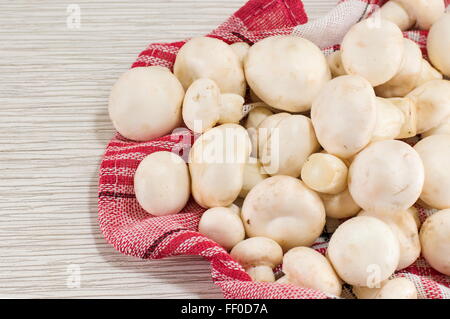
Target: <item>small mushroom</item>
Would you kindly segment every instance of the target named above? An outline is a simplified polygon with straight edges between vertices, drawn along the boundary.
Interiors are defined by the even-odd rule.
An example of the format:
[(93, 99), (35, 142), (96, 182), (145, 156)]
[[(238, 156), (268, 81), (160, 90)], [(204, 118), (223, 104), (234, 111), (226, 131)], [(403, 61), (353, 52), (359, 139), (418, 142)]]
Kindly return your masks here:
[(202, 216), (199, 223), (199, 232), (217, 243), (226, 250), (230, 250), (237, 244), (245, 239), (245, 230), (239, 215), (232, 208), (222, 207), (214, 207), (216, 208), (211, 208), (205, 211)]
[(335, 78), (326, 84), (313, 104), (311, 111), (311, 118), (319, 142), (328, 153), (332, 154), (344, 159), (352, 157), (369, 144), (376, 126), (377, 118), (377, 114), (376, 99), (374, 91), (369, 82), (360, 76), (352, 75), (348, 75)]
[(401, 66), (404, 53), (404, 39), (401, 31), (394, 23), (382, 19), (368, 18), (352, 26), (344, 38), (341, 45), (342, 58), (342, 62), (346, 72), (351, 75), (359, 75), (365, 78), (370, 82), (372, 86), (378, 86), (391, 80), (399, 71)]
[(423, 138), (434, 135), (441, 135), (443, 134), (450, 135), (450, 116), (439, 125), (432, 129), (422, 133), (421, 135), (422, 137)]
[(437, 22), (433, 24), (429, 32), (427, 40), (427, 48), (429, 57), (433, 65), (444, 74), (448, 77), (450, 77), (450, 61), (449, 57), (450, 47), (450, 11), (441, 17)]
[(375, 87), (375, 91), (378, 96), (386, 98), (393, 97), (404, 97), (416, 87), (418, 79), (422, 71), (422, 53), (418, 45), (411, 40), (404, 38), (404, 52), (402, 62), (399, 70), (394, 77), (385, 83)]
[(136, 198), (141, 207), (149, 213), (156, 216), (164, 216), (178, 213), (185, 207), (190, 195), (190, 180), (188, 168), (183, 159), (177, 155), (166, 151), (161, 151), (150, 154), (141, 161), (134, 175), (134, 187)]
[(380, 13), (382, 18), (387, 19), (398, 25), (402, 31), (406, 31), (415, 25), (420, 29), (427, 30), (445, 13), (445, 5), (443, 0), (390, 0), (381, 9)]
[(268, 178), (256, 185), (248, 194), (244, 201), (241, 214), (246, 230), (247, 236), (252, 237), (261, 236), (271, 238), (280, 244), (285, 251), (298, 246), (308, 246), (312, 245), (322, 232), (325, 224), (325, 211), (322, 202), (317, 194), (313, 191), (309, 189), (299, 180), (292, 177), (280, 175)]
[(281, 113), (274, 114), (267, 117), (260, 123), (256, 129), (257, 133), (256, 141), (257, 143), (257, 156), (263, 150), (265, 145), (269, 139), (272, 133), (275, 132), (275, 129), (282, 120), (290, 116), (290, 114), (288, 113), (283, 112)]
[(242, 126), (235, 124), (224, 124), (208, 130), (196, 140), (189, 153), (189, 169), (191, 174), (192, 184), (192, 193), (194, 198), (198, 204), (205, 208), (220, 207), (225, 207), (231, 205), (238, 196), (242, 188), (244, 179), (244, 168), (250, 154), (251, 150), (250, 140), (246, 131)]
[(425, 180), (422, 192), (420, 196), (421, 200), (431, 207), (438, 209), (443, 209), (450, 208), (450, 135), (432, 135), (418, 142), (414, 147), (422, 160), (425, 171)]
[(406, 210), (416, 202), (420, 195), (424, 182), (424, 167), (418, 153), (410, 146), (403, 142), (395, 140), (388, 140), (373, 143), (357, 155), (351, 165), (349, 171), (349, 189), (352, 196), (356, 203), (366, 211), (383, 212), (395, 212)]
[(401, 126), (399, 134), (394, 138), (399, 139), (403, 139), (412, 137), (417, 135), (417, 109), (415, 103), (411, 99), (407, 98), (389, 98), (388, 101), (392, 103), (395, 107), (403, 113), (403, 125)]
[(186, 91), (195, 80), (202, 78), (208, 78), (214, 81), (219, 86), (221, 93), (232, 93), (244, 96), (246, 89), (246, 84), (242, 65), (239, 58), (230, 46), (225, 42), (215, 38), (207, 37), (198, 37), (190, 40), (182, 46), (177, 55), (174, 66), (174, 73), (181, 83)]
[(384, 281), (378, 288), (374, 288), (362, 287), (355, 286), (352, 288), (353, 292), (357, 297), (359, 299), (417, 299), (417, 290), (413, 282), (403, 277), (399, 277)]
[(214, 127), (217, 123), (221, 124), (230, 123), (238, 123), (244, 115), (243, 110), (244, 100), (242, 96), (235, 94), (221, 94), (218, 86), (213, 80), (202, 78), (194, 81), (188, 89), (184, 98), (182, 113), (184, 122), (188, 128), (197, 133), (202, 133)]
[(405, 122), (405, 118), (404, 114), (400, 108), (396, 107), (390, 100), (382, 98), (376, 97), (377, 113), (377, 122), (371, 141), (374, 142), (378, 141), (394, 139), (401, 135), (402, 129)]
[(244, 42), (237, 42), (230, 45), (230, 46), (234, 52), (238, 57), (242, 65), (243, 65), (245, 59), (247, 55), (250, 48), (250, 45)]
[(340, 225), (331, 237), (327, 252), (328, 257), (340, 278), (349, 284), (358, 286), (369, 287), (373, 287), (390, 277), (394, 272), (398, 266), (400, 253), (399, 244), (397, 238), (388, 225), (376, 218), (367, 216), (357, 216), (346, 221)]
[(310, 155), (319, 149), (319, 147), (311, 120), (307, 117), (302, 115), (290, 115), (281, 119), (268, 138), (265, 143), (261, 140), (263, 146), (259, 150), (259, 158), (266, 172), (271, 175), (285, 175), (294, 177), (298, 177), (301, 173), (302, 166)]
[(347, 74), (343, 66), (341, 56), (341, 52), (342, 51), (338, 50), (334, 52), (327, 56), (327, 61), (333, 78), (340, 76), (347, 75)]
[(301, 172), (301, 178), (308, 187), (318, 192), (335, 195), (344, 191), (347, 187), (347, 181), (348, 169), (343, 161), (333, 155), (321, 153), (316, 153), (309, 156), (309, 157), (303, 166)]
[(249, 161), (245, 164), (244, 173), (244, 179), (242, 189), (238, 197), (245, 198), (250, 190), (260, 182), (269, 177), (265, 172), (258, 159), (250, 157)]
[(421, 228), (420, 233), (420, 239), (422, 247), (422, 254), (428, 263), (436, 270), (450, 277), (450, 209), (442, 210), (435, 213), (426, 219)]
[(388, 225), (397, 237), (400, 247), (400, 256), (399, 263), (397, 270), (403, 269), (413, 264), (417, 260), (420, 255), (421, 249), (418, 230), (416, 222), (413, 216), (407, 211), (400, 211), (393, 214), (391, 213), (376, 213), (367, 211), (363, 211), (358, 214), (358, 216), (371, 216), (379, 219)]
[(432, 80), (418, 87), (408, 94), (407, 97), (411, 99), (417, 108), (417, 132), (422, 133), (439, 125), (450, 115), (450, 81), (444, 80)]
[(265, 103), (264, 102), (254, 103), (254, 104), (259, 105), (265, 105), (265, 106), (258, 106), (249, 112), (248, 116), (245, 123), (245, 127), (249, 134), (252, 144), (252, 150), (251, 157), (258, 157), (258, 127), (265, 119), (273, 114), (273, 112), (267, 108)]
[(254, 281), (265, 282), (275, 282), (275, 277), (272, 269), (279, 265), (282, 261), (283, 256), (283, 252), (280, 246), (274, 241), (268, 238), (262, 237), (253, 237), (240, 242), (232, 249), (230, 254), (232, 258), (236, 260), (246, 271)]
[(126, 138), (138, 141), (146, 141), (161, 137), (169, 133), (177, 127), (181, 122), (181, 105), (183, 100), (184, 92), (183, 88), (179, 81), (167, 68), (156, 66), (144, 67), (133, 68), (127, 71), (117, 80), (112, 89), (109, 98), (109, 115), (117, 131)]
[(301, 112), (309, 110), (312, 102), (322, 87), (331, 77), (325, 56), (315, 44), (306, 39), (291, 35), (289, 36), (274, 36), (268, 37), (258, 42), (251, 47), (245, 60), (245, 74), (249, 85), (256, 95), (271, 107), (290, 112)]
[(297, 247), (288, 251), (283, 258), (283, 273), (285, 273), (285, 280), (289, 283), (300, 287), (318, 290), (327, 294), (335, 296), (340, 296), (342, 291), (342, 286), (339, 278), (328, 260), (322, 255), (313, 249), (306, 247)]
[(338, 219), (342, 219), (352, 217), (356, 215), (361, 209), (355, 202), (352, 197), (347, 187), (343, 192), (335, 195), (325, 194), (319, 194), (324, 204), (325, 210), (327, 217)]

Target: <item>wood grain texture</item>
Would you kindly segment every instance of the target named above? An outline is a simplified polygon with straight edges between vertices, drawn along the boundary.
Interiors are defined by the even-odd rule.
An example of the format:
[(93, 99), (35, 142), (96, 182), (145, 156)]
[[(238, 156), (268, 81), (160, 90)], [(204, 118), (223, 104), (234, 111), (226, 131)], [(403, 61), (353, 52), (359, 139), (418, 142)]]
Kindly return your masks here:
[[(22, 297), (41, 298), (97, 298), (101, 297), (140, 298), (221, 298), (221, 291), (212, 284), (208, 262), (196, 257), (180, 257), (154, 261), (143, 261), (121, 255), (105, 242), (97, 226), (97, 172), (105, 145), (114, 133), (107, 112), (107, 99), (109, 90), (116, 78), (130, 66), (139, 52), (149, 43), (157, 41), (172, 41), (206, 33), (225, 19), (246, 1), (240, 0), (186, 0), (92, 1), (88, 0), (50, 1), (1, 0), (0, 31), (0, 269), (0, 298)], [(325, 14), (337, 0), (305, 0), (305, 6), (312, 18)], [(67, 6), (74, 3), (80, 6), (81, 12), (81, 24), (79, 29), (67, 28)], [(80, 280), (78, 285), (76, 280), (78, 271)]]

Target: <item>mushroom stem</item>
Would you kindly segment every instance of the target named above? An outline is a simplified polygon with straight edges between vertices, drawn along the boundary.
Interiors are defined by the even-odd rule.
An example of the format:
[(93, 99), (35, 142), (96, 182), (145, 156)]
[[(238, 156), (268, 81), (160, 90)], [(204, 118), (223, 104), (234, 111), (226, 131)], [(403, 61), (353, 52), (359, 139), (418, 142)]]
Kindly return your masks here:
[(255, 266), (247, 269), (246, 272), (249, 274), (253, 281), (264, 282), (273, 282), (275, 281), (275, 277), (273, 271), (269, 266), (263, 265), (258, 265), (260, 266)]

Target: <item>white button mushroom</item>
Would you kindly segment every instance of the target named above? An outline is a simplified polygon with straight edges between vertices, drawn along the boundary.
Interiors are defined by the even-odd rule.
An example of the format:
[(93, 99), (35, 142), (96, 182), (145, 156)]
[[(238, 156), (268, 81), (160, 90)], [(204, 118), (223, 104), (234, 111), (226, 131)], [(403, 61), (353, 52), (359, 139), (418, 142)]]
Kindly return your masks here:
[(284, 119), (290, 116), (290, 114), (283, 112), (281, 113), (274, 114), (267, 117), (260, 123), (256, 129), (257, 133), (257, 139), (256, 137), (257, 147), (257, 154), (260, 155), (265, 145), (273, 132), (277, 132), (275, 130), (279, 123)]
[(434, 23), (429, 32), (427, 40), (427, 48), (429, 57), (433, 65), (449, 78), (450, 76), (450, 61), (449, 57), (450, 47), (450, 12), (445, 14), (435, 23)]
[(395, 23), (404, 31), (409, 29), (415, 25), (420, 29), (427, 30), (445, 13), (445, 5), (443, 0), (391, 0), (384, 5), (381, 9), (381, 17), (389, 20)]
[(298, 247), (290, 250), (283, 256), (283, 265), (282, 269), (288, 283), (301, 287), (318, 290), (327, 294), (335, 296), (341, 296), (342, 286), (340, 280), (328, 260), (322, 255), (313, 249), (306, 247)]
[(233, 209), (225, 207), (215, 207), (204, 212), (199, 223), (199, 232), (216, 242), (226, 250), (230, 250), (238, 243), (245, 239), (245, 230), (239, 215)]
[(403, 126), (405, 122), (405, 118), (404, 113), (389, 100), (387, 99), (376, 97), (377, 113), (377, 122), (371, 141), (373, 142), (385, 140), (394, 139), (398, 137), (401, 133)]
[(450, 277), (450, 209), (446, 209), (435, 213), (426, 219), (421, 228), (420, 233), (420, 239), (422, 246), (422, 254), (428, 263), (436, 270)]
[(436, 80), (442, 80), (443, 76), (439, 71), (432, 67), (428, 61), (424, 59), (422, 59), (422, 70), (417, 80), (416, 87), (418, 87), (429, 81)]
[(260, 182), (269, 177), (265, 172), (258, 159), (250, 157), (249, 161), (245, 164), (244, 173), (244, 179), (242, 188), (239, 197), (244, 198), (246, 197), (250, 190)]
[(188, 89), (184, 98), (182, 111), (183, 119), (187, 127), (197, 133), (202, 133), (214, 127), (217, 123), (221, 124), (230, 123), (238, 123), (244, 115), (243, 110), (244, 98), (236, 94), (221, 94), (218, 86), (213, 80), (202, 78), (194, 81)]
[(250, 48), (250, 45), (244, 42), (237, 42), (230, 45), (230, 46), (235, 53), (238, 57), (242, 65), (243, 65), (245, 59)]
[(346, 75), (347, 74), (342, 64), (341, 54), (340, 50), (334, 52), (327, 56), (327, 61), (333, 78), (340, 76)]
[(325, 56), (317, 46), (308, 40), (294, 36), (272, 36), (259, 41), (250, 48), (245, 63), (245, 74), (249, 85), (259, 98), (272, 107), (291, 112), (301, 112), (309, 110), (312, 102), (322, 87), (331, 77)]
[(450, 208), (450, 135), (432, 135), (422, 140), (413, 147), (418, 153), (423, 162), (423, 165), (425, 169), (425, 181), (422, 192), (420, 196), (421, 200), (431, 207), (438, 209), (443, 209)]
[(417, 135), (417, 109), (415, 103), (411, 99), (407, 98), (389, 98), (388, 101), (392, 103), (395, 107), (403, 113), (403, 125), (401, 126), (399, 134), (394, 138), (399, 139), (403, 139), (412, 137)]
[(425, 132), (421, 134), (422, 138), (423, 138), (434, 135), (441, 135), (443, 134), (450, 135), (450, 116), (439, 125), (432, 129)]
[(367, 79), (373, 86), (377, 86), (387, 82), (393, 78), (399, 71), (402, 62), (404, 51), (404, 44), (403, 35), (400, 29), (394, 23), (382, 19), (368, 18), (352, 26), (344, 38), (341, 45), (342, 58), (342, 62), (347, 74), (354, 75), (360, 75)]
[(347, 181), (348, 169), (343, 161), (333, 155), (321, 153), (315, 153), (310, 156), (302, 167), (301, 174), (301, 178), (308, 187), (318, 192), (335, 195), (344, 191), (347, 187)]
[(268, 178), (256, 185), (248, 194), (244, 201), (241, 214), (248, 237), (261, 236), (271, 238), (277, 242), (282, 246), (284, 251), (297, 246), (308, 246), (312, 245), (322, 232), (325, 224), (325, 211), (322, 202), (317, 194), (313, 191), (309, 189), (299, 180), (292, 177), (280, 175)]
[(271, 282), (275, 281), (274, 272), (271, 270), (281, 263), (283, 256), (283, 252), (280, 246), (274, 241), (268, 238), (260, 237), (253, 237), (240, 242), (232, 249), (230, 255), (234, 259), (240, 264), (241, 264), (246, 271), (254, 281)]
[(317, 141), (313, 126), (311, 121), (308, 117), (301, 115), (291, 115), (281, 119), (272, 132), (266, 142), (260, 141), (263, 146), (259, 150), (259, 158), (266, 172), (271, 175), (286, 175), (294, 177), (298, 177), (301, 173), (302, 168), (309, 155), (317, 151), (320, 147)]
[(213, 128), (201, 135), (195, 142), (189, 154), (189, 166), (192, 182), (192, 193), (197, 203), (203, 207), (209, 208), (216, 207), (225, 207), (231, 204), (238, 196), (243, 186), (244, 172), (244, 168), (245, 164), (248, 160), (251, 150), (250, 140), (246, 131), (243, 127), (235, 124), (225, 124), (220, 126)]
[(395, 212), (406, 210), (416, 202), (420, 195), (424, 182), (424, 168), (418, 153), (410, 146), (403, 142), (395, 140), (388, 140), (373, 143), (357, 155), (351, 165), (349, 171), (349, 189), (352, 196), (356, 203), (366, 211), (383, 212)]
[(175, 214), (181, 211), (188, 201), (190, 194), (190, 180), (188, 168), (183, 159), (177, 155), (170, 152), (163, 151), (150, 154), (141, 161), (134, 175), (134, 187), (136, 198), (141, 207), (149, 213), (156, 216), (161, 216)]
[(253, 103), (256, 105), (265, 105), (263, 106), (258, 106), (251, 110), (249, 113), (245, 123), (245, 127), (249, 134), (252, 144), (252, 150), (251, 157), (258, 157), (258, 126), (269, 116), (273, 115), (272, 111), (268, 109), (266, 104), (262, 102), (258, 103)]
[(356, 215), (361, 209), (355, 202), (351, 196), (348, 188), (340, 193), (335, 195), (327, 194), (319, 194), (323, 202), (325, 209), (327, 217), (341, 219), (352, 217)]
[(348, 220), (341, 224), (333, 234), (330, 240), (327, 253), (329, 259), (340, 278), (349, 284), (358, 286), (369, 287), (373, 287), (391, 276), (398, 266), (400, 252), (398, 240), (388, 225), (381, 221), (373, 217), (363, 216), (359, 216)]
[(371, 140), (377, 121), (377, 113), (375, 93), (369, 82), (359, 76), (349, 75), (335, 78), (326, 84), (313, 104), (311, 111), (311, 118), (319, 142), (328, 153), (335, 155), (341, 158), (350, 158), (364, 148)]
[(375, 87), (375, 91), (378, 96), (387, 98), (392, 97), (403, 97), (413, 90), (416, 87), (418, 79), (422, 71), (422, 53), (418, 45), (411, 40), (404, 38), (404, 52), (402, 62), (399, 70), (392, 79), (379, 86)]
[(137, 141), (146, 141), (160, 137), (169, 133), (181, 123), (181, 106), (184, 94), (183, 87), (175, 76), (166, 68), (155, 66), (150, 67), (144, 67), (134, 68), (127, 71), (117, 80), (111, 91), (109, 99), (109, 115), (117, 131), (125, 137)]
[(450, 81), (444, 80), (432, 80), (418, 87), (408, 94), (407, 97), (411, 99), (416, 104), (418, 120), (417, 127), (418, 133), (422, 133), (439, 125), (450, 115)]
[(362, 287), (354, 286), (352, 290), (358, 299), (417, 299), (417, 290), (415, 287), (414, 283), (406, 278), (400, 277), (384, 281), (378, 288), (374, 288)]
[(184, 88), (186, 89), (196, 80), (200, 78), (208, 78), (214, 81), (219, 86), (221, 93), (232, 93), (244, 96), (246, 89), (246, 84), (243, 69), (239, 58), (230, 46), (226, 43), (216, 38), (204, 37), (198, 37), (190, 40), (182, 46), (177, 55), (174, 66), (174, 73), (180, 81)]
[(407, 211), (401, 211), (394, 213), (386, 213), (362, 211), (358, 216), (371, 216), (380, 219), (388, 225), (397, 237), (400, 247), (400, 256), (399, 263), (397, 270), (403, 269), (414, 263), (420, 255), (421, 249), (418, 230), (416, 222), (413, 216)]

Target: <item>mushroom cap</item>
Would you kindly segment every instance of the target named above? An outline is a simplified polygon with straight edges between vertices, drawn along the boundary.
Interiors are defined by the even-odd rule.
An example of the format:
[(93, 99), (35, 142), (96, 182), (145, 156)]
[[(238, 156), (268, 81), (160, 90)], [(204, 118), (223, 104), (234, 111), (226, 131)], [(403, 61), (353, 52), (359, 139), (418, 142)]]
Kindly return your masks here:
[(395, 212), (406, 210), (416, 202), (420, 195), (424, 182), (424, 168), (418, 153), (410, 146), (404, 142), (393, 140), (387, 140), (373, 143), (356, 156), (350, 167), (349, 174), (349, 190), (356, 203), (366, 211), (383, 212)]
[(399, 70), (394, 77), (385, 83), (378, 86), (375, 89), (376, 95), (385, 98), (394, 97), (403, 97), (413, 90), (416, 86), (418, 79), (422, 70), (422, 53), (419, 46), (412, 40), (404, 38), (404, 53), (401, 65)]
[(422, 138), (424, 138), (433, 135), (441, 135), (443, 134), (450, 135), (450, 115), (446, 120), (439, 125), (432, 129), (425, 132), (421, 134)]
[(400, 252), (398, 240), (387, 224), (373, 217), (363, 216), (358, 216), (348, 220), (341, 224), (333, 234), (330, 240), (327, 253), (329, 259), (334, 267), (340, 278), (349, 284), (366, 287), (375, 285), (386, 279), (393, 274), (398, 265)]
[(243, 65), (245, 59), (250, 48), (250, 46), (248, 43), (242, 42), (237, 42), (230, 45), (230, 46), (235, 53), (238, 57), (242, 65)]
[(411, 29), (414, 25), (416, 21), (415, 17), (411, 17), (408, 13), (403, 7), (403, 6), (396, 2), (391, 0), (386, 2), (381, 8), (380, 13), (380, 17), (383, 19), (388, 20), (394, 23), (403, 31)]
[(334, 296), (340, 296), (342, 291), (342, 286), (340, 281), (329, 261), (322, 255), (313, 249), (306, 247), (297, 247), (288, 251), (283, 258), (283, 271), (288, 278), (289, 283), (301, 287), (315, 289)]
[(303, 166), (301, 172), (301, 178), (308, 187), (318, 192), (330, 194), (337, 194), (343, 192), (347, 187), (347, 181), (348, 169), (344, 162), (335, 156), (323, 153), (316, 153), (309, 156), (309, 157)]
[(445, 10), (445, 5), (443, 0), (393, 0), (402, 6), (416, 22), (416, 25), (420, 28), (418, 29), (427, 30), (444, 14)]
[(269, 139), (271, 135), (275, 130), (275, 129), (282, 120), (292, 115), (288, 113), (283, 112), (271, 115), (266, 118), (258, 125), (257, 130), (257, 139), (256, 139), (258, 144), (257, 149), (259, 155), (262, 149), (263, 150), (265, 145)]
[(262, 236), (270, 238), (276, 241), (282, 246), (284, 251), (297, 246), (311, 246), (320, 235), (325, 225), (325, 211), (322, 202), (319, 197), (314, 191), (310, 190), (299, 180), (292, 177), (280, 175), (268, 178), (256, 185), (248, 194), (244, 201), (241, 214), (248, 237)]
[(407, 97), (411, 99), (416, 104), (418, 120), (417, 127), (418, 133), (422, 133), (439, 125), (450, 115), (450, 81), (444, 80), (432, 80), (418, 87), (408, 94)]
[(433, 65), (449, 78), (450, 76), (450, 61), (449, 57), (450, 47), (450, 12), (443, 15), (437, 22), (433, 24), (429, 32), (427, 40), (427, 48), (429, 57)]
[(335, 195), (329, 194), (319, 194), (323, 202), (325, 209), (327, 217), (341, 219), (352, 217), (356, 215), (361, 209), (355, 202), (351, 196), (351, 195), (347, 187), (343, 192)]
[(379, 219), (388, 225), (397, 237), (400, 247), (400, 256), (399, 263), (397, 270), (403, 269), (414, 263), (420, 255), (421, 249), (418, 230), (416, 222), (412, 214), (407, 211), (401, 211), (394, 213), (376, 213), (367, 211), (363, 211), (358, 214), (358, 216), (371, 216)]
[(311, 111), (311, 119), (319, 142), (328, 153), (335, 155), (341, 158), (350, 158), (364, 148), (371, 140), (377, 121), (377, 111), (375, 95), (374, 91), (369, 82), (359, 76), (349, 75), (335, 78), (326, 84), (313, 104)]
[(235, 124), (223, 124), (207, 131), (196, 140), (189, 153), (189, 169), (191, 174), (192, 184), (192, 194), (197, 203), (203, 207), (209, 208), (214, 207), (225, 207), (230, 205), (238, 196), (242, 188), (244, 176), (244, 166), (247, 161), (251, 151), (251, 143), (246, 131), (242, 126)]
[(117, 80), (112, 89), (109, 98), (109, 115), (117, 131), (126, 138), (138, 141), (146, 141), (160, 137), (169, 133), (181, 123), (181, 106), (184, 95), (184, 91), (182, 86), (176, 77), (167, 68), (156, 66), (146, 67), (133, 68), (127, 71)]
[(219, 109), (220, 113), (220, 117), (218, 123), (222, 124), (231, 123), (239, 124), (240, 120), (244, 117), (244, 113), (243, 106), (245, 102), (244, 98), (239, 95), (231, 93), (225, 93), (220, 96), (220, 107)]
[(428, 263), (436, 270), (450, 277), (450, 209), (442, 210), (435, 213), (426, 219), (421, 228), (420, 233), (420, 239), (422, 247), (422, 254)]
[(268, 117), (274, 114), (273, 113), (272, 111), (266, 107), (260, 106), (258, 106), (251, 110), (248, 115), (245, 124), (245, 128), (249, 129), (250, 128), (255, 128), (255, 129)]
[(238, 197), (245, 198), (250, 190), (260, 182), (269, 177), (265, 172), (261, 165), (261, 164), (257, 158), (250, 158), (247, 164), (245, 164), (244, 173), (244, 180), (242, 188)]
[(144, 158), (139, 164), (134, 176), (134, 187), (136, 198), (141, 207), (149, 213), (156, 216), (161, 216), (179, 213), (185, 207), (190, 195), (190, 180), (188, 168), (183, 159), (177, 155), (166, 151), (159, 151), (151, 154)]
[(388, 99), (376, 97), (377, 113), (377, 123), (375, 129), (373, 133), (372, 140), (374, 142), (378, 141), (394, 139), (401, 134), (402, 129), (405, 122), (405, 116), (401, 109), (400, 109)]
[(417, 290), (413, 282), (412, 282), (406, 278), (402, 277), (398, 277), (387, 281), (381, 288), (376, 295), (376, 299), (417, 299)]
[(403, 59), (404, 47), (403, 35), (398, 26), (387, 20), (370, 18), (362, 21), (352, 26), (344, 38), (341, 45), (342, 58), (342, 62), (347, 74), (359, 75), (364, 77), (370, 82), (372, 86), (377, 86), (387, 82), (397, 74), (400, 68)]
[(279, 244), (270, 238), (260, 237), (253, 237), (240, 242), (232, 249), (230, 255), (234, 259), (246, 269), (257, 266), (266, 266), (272, 268), (274, 268), (282, 262), (283, 252)]
[(205, 37), (198, 37), (190, 40), (182, 46), (177, 55), (174, 66), (174, 73), (186, 90), (195, 80), (202, 78), (208, 78), (216, 82), (222, 93), (232, 93), (244, 96), (246, 89), (246, 84), (243, 69), (239, 58), (230, 46), (225, 42), (215, 38)]
[(216, 208), (211, 208), (205, 211), (202, 216), (199, 223), (199, 232), (211, 239), (223, 247), (224, 249), (229, 250), (233, 248), (236, 244), (245, 239), (245, 229), (239, 215), (231, 208), (223, 207), (214, 207)]
[(392, 103), (395, 107), (403, 113), (403, 117), (404, 121), (401, 127), (400, 132), (395, 138), (398, 139), (402, 139), (412, 137), (417, 135), (417, 108), (415, 104), (411, 99), (407, 98), (389, 98), (388, 101)]
[(210, 129), (216, 125), (220, 117), (220, 112), (221, 98), (220, 89), (214, 81), (206, 78), (201, 78), (194, 81), (189, 87), (186, 92), (183, 103), (182, 114), (184, 122), (188, 128), (197, 133), (202, 133)]
[(443, 209), (450, 208), (450, 135), (432, 135), (422, 140), (415, 145), (414, 148), (422, 159), (425, 170), (425, 181), (420, 198), (428, 205), (437, 209)]
[(295, 36), (272, 36), (259, 41), (250, 48), (245, 63), (245, 74), (249, 85), (259, 98), (272, 107), (291, 112), (301, 112), (309, 110), (312, 102), (322, 87), (331, 77), (325, 56), (317, 46), (308, 40)]
[(266, 172), (271, 175), (286, 175), (296, 177), (300, 175), (302, 167), (309, 155), (316, 151), (319, 147), (311, 121), (308, 117), (301, 115), (291, 115), (286, 117), (282, 118), (262, 147), (259, 151), (259, 158)]

